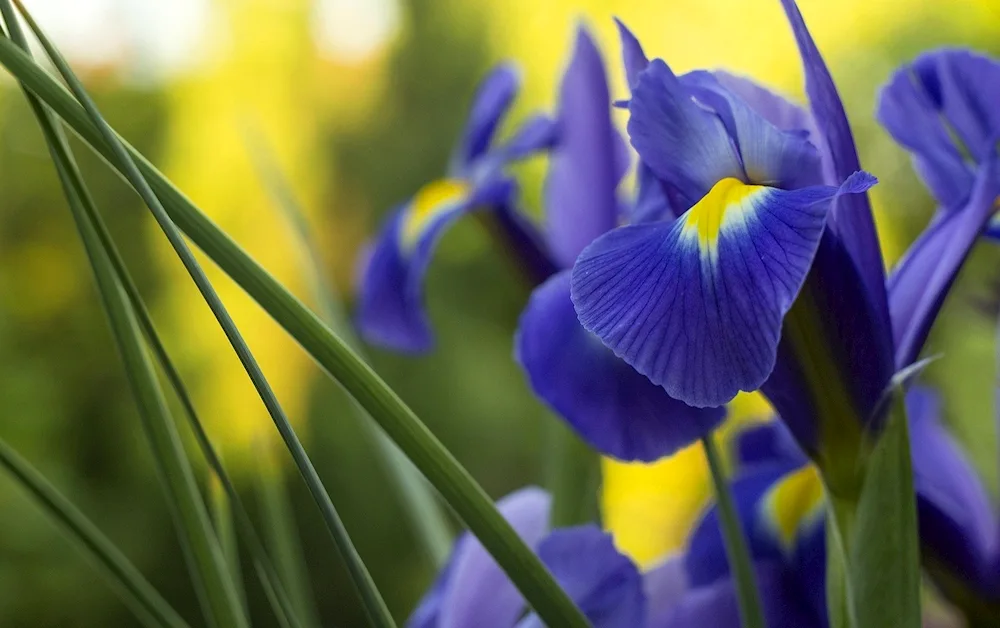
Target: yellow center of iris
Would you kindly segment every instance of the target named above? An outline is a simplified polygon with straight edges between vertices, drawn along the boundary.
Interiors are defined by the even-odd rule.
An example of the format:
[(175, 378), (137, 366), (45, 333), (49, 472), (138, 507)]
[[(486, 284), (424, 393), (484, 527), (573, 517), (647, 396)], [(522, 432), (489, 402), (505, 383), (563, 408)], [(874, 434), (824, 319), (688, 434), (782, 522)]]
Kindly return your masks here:
[(748, 198), (768, 188), (762, 186), (748, 185), (735, 178), (725, 178), (720, 181), (697, 203), (685, 215), (684, 232), (693, 236), (697, 236), (700, 247), (704, 250), (714, 250), (722, 227), (727, 218), (735, 213), (741, 214), (749, 208)]
[(825, 495), (822, 482), (816, 466), (810, 464), (785, 476), (769, 490), (764, 502), (764, 506), (769, 519), (775, 527), (780, 541), (788, 552), (794, 548), (796, 533), (804, 523), (809, 523), (822, 513)]
[(429, 183), (422, 187), (411, 200), (405, 211), (400, 232), (401, 244), (403, 248), (410, 248), (415, 245), (424, 231), (433, 223), (434, 219), (453, 207), (469, 193), (469, 184), (463, 180), (455, 179), (440, 179)]

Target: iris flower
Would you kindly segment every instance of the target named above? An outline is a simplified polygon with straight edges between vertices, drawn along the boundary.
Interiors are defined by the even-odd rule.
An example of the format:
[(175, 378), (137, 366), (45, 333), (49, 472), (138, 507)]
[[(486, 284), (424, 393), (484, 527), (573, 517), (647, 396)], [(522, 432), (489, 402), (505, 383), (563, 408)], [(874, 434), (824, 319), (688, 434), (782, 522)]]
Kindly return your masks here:
[(446, 228), (461, 216), (477, 209), (484, 209), (491, 226), (524, 264), (526, 273), (540, 280), (552, 273), (547, 256), (542, 252), (534, 229), (515, 210), (517, 186), (504, 172), (504, 167), (512, 161), (526, 157), (552, 145), (554, 129), (551, 121), (543, 116), (530, 117), (505, 144), (495, 145), (494, 137), (517, 92), (519, 77), (511, 65), (500, 65), (482, 81), (477, 93), (461, 140), (455, 148), (446, 177), (427, 184), (409, 200), (394, 210), (365, 258), (360, 283), (358, 325), (363, 336), (370, 342), (399, 351), (420, 352), (432, 348), (433, 336), (424, 308), (423, 281), (434, 247)]
[[(880, 426), (879, 402), (894, 373), (915, 361), (958, 269), (983, 228), (999, 191), (995, 142), (978, 116), (980, 99), (994, 92), (971, 79), (986, 72), (951, 72), (952, 89), (931, 91), (936, 71), (965, 61), (921, 65), (924, 87), (905, 90), (892, 82), (884, 94), (880, 118), (897, 139), (927, 163), (922, 173), (937, 168), (937, 153), (953, 136), (940, 137), (937, 143), (917, 137), (927, 125), (965, 127), (980, 140), (965, 167), (976, 174), (964, 197), (955, 194), (943, 217), (920, 238), (887, 284), (866, 191), (875, 179), (861, 170), (849, 125), (831, 77), (793, 0), (782, 0), (805, 66), (809, 112), (747, 80), (723, 73), (693, 72), (677, 77), (663, 61), (655, 60), (636, 73), (645, 57), (634, 38), (624, 38), (625, 54), (634, 74), (628, 129), (632, 145), (659, 183), (673, 213), (658, 220), (620, 227), (597, 239), (582, 252), (572, 271), (572, 298), (581, 323), (608, 347), (674, 398), (696, 407), (724, 404), (740, 391), (761, 388), (807, 454), (822, 468), (828, 486), (856, 491), (863, 432)], [(960, 115), (980, 121), (974, 126)]]
[[(739, 626), (739, 613), (734, 585), (727, 572), (726, 561), (720, 553), (721, 539), (710, 533), (714, 522), (710, 513), (694, 537), (686, 555), (673, 556), (644, 573), (616, 550), (610, 536), (591, 524), (549, 531), (550, 497), (536, 487), (519, 490), (497, 502), (497, 508), (529, 546), (533, 549), (596, 628), (701, 628), (705, 626)], [(543, 625), (529, 612), (521, 595), (478, 541), (466, 532), (456, 542), (448, 562), (407, 622), (408, 628), (534, 628)], [(804, 575), (822, 585), (823, 565), (808, 564), (808, 574), (789, 561), (760, 559), (756, 564), (758, 584), (770, 627), (777, 628), (820, 628), (826, 625), (803, 593)]]
[(601, 55), (591, 39), (582, 28), (560, 87), (557, 119), (559, 142), (551, 157), (545, 190), (546, 240), (557, 272), (535, 289), (521, 318), (516, 341), (516, 353), (534, 391), (575, 429), (582, 439), (604, 454), (620, 459), (651, 461), (673, 452), (711, 430), (721, 422), (725, 413), (723, 408), (697, 409), (677, 400), (612, 353), (600, 340), (581, 326), (571, 300), (571, 270), (574, 260), (591, 242), (625, 222), (661, 217), (670, 209), (653, 181), (643, 180), (636, 202), (622, 203), (615, 192), (626, 168), (625, 147), (611, 123), (611, 104)]

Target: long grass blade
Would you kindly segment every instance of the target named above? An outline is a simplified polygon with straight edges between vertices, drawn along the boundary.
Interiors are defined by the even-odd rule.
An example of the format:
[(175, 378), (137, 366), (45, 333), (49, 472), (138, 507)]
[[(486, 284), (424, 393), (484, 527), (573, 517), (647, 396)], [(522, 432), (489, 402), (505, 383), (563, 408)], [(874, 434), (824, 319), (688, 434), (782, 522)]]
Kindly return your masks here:
[(231, 317), (186, 242), (115, 133), (101, 115), (95, 104), (61, 54), (52, 44), (21, 3), (14, 0), (28, 24), (52, 61), (124, 169), (123, 173), (148, 207), (224, 331), (268, 410), (320, 509), (329, 530), (359, 592), (371, 624), (381, 627), (395, 627), (394, 622), (366, 567), (357, 552), (327, 492), (264, 375)]
[(187, 628), (187, 625), (169, 604), (142, 575), (138, 570), (98, 528), (35, 469), (4, 441), (0, 440), (0, 463), (39, 504), (49, 516), (64, 532), (100, 569), (111, 585), (144, 624), (151, 627)]
[[(271, 155), (262, 137), (248, 129), (246, 135), (251, 157), (258, 173), (274, 203), (286, 218), (299, 242), (297, 250), (302, 252), (302, 262), (319, 309), (320, 317), (364, 360), (363, 344), (356, 335), (330, 279), (324, 272), (322, 258), (303, 210), (292, 188)], [(424, 552), (438, 569), (443, 566), (451, 550), (452, 538), (448, 521), (428, 483), (395, 444), (378, 428), (376, 423), (353, 398), (349, 398), (353, 416), (363, 427), (364, 432), (378, 453), (399, 499), (406, 509)]]
[[(166, 490), (170, 508), (175, 518), (196, 589), (209, 621), (220, 626), (246, 626), (246, 620), (238, 606), (233, 585), (224, 571), (221, 554), (211, 528), (188, 461), (164, 401), (155, 375), (137, 335), (134, 318), (117, 282), (109, 260), (100, 245), (96, 234), (84, 217), (81, 197), (71, 181), (74, 172), (78, 176), (74, 161), (58, 151), (59, 146), (65, 147), (65, 139), (49, 118), (43, 106), (32, 98), (31, 106), (42, 124), (42, 129), (97, 281), (103, 304), (127, 372), (130, 385), (138, 403), (144, 429), (151, 443), (159, 474)], [(4, 3), (0, 7), (12, 36), (24, 44), (25, 40), (9, 1)]]
[(702, 438), (702, 442), (709, 465), (719, 513), (719, 520), (731, 573), (736, 585), (741, 625), (747, 628), (767, 628), (757, 586), (755, 573), (737, 512), (733, 497), (729, 487), (720, 457), (711, 435)]
[[(253, 298), (336, 380), (360, 403), (439, 492), (490, 552), (546, 623), (551, 626), (587, 626), (586, 619), (561, 588), (541, 562), (500, 515), (490, 499), (469, 474), (405, 404), (338, 336), (234, 242), (161, 173), (132, 147), (130, 153), (176, 223), (211, 259)], [(21, 50), (6, 40), (0, 38), (0, 63), (58, 114), (79, 136), (121, 173), (125, 168), (98, 129), (68, 91)]]

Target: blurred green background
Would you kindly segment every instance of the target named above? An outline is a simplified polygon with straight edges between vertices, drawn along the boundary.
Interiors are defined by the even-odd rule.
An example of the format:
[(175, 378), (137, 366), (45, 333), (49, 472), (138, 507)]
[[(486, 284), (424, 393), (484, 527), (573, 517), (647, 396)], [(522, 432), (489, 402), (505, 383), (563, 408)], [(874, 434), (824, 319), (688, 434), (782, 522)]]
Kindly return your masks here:
[[(512, 58), (524, 68), (524, 90), (513, 121), (538, 108), (549, 109), (575, 26), (583, 19), (602, 43), (617, 96), (625, 94), (611, 15), (620, 17), (636, 31), (651, 56), (662, 56), (678, 70), (721, 66), (756, 77), (801, 98), (801, 75), (794, 45), (776, 0), (609, 0), (532, 2), (523, 0), (31, 0), (27, 4), (84, 76), (110, 121), (271, 272), (309, 303), (313, 303), (296, 240), (255, 173), (244, 139), (247, 127), (263, 135), (306, 208), (335, 290), (351, 301), (355, 254), (389, 208), (442, 173), (478, 78), (499, 59)], [(4, 411), (0, 435), (33, 462), (107, 533), (186, 617), (195, 622), (197, 606), (94, 286), (40, 134), (14, 82), (4, 72), (0, 85), (0, 394)], [(428, 302), (439, 340), (432, 355), (408, 359), (372, 350), (371, 363), (495, 498), (542, 477), (546, 410), (531, 395), (511, 355), (512, 335), (527, 292), (473, 221), (449, 231), (429, 274)], [(286, 484), (323, 625), (361, 626), (360, 608), (324, 528), (226, 341), (136, 197), (79, 145), (85, 173), (200, 409), (250, 504), (256, 506), (261, 475)], [(1000, 7), (995, 0), (800, 1), (803, 12), (839, 84), (857, 136), (864, 165), (882, 180), (873, 193), (887, 257), (895, 260), (929, 219), (934, 206), (901, 152), (872, 119), (878, 88), (896, 65), (935, 45), (963, 45), (1000, 55)], [(362, 555), (397, 617), (404, 619), (431, 579), (372, 449), (347, 409), (344, 396), (284, 333), (229, 280), (211, 267), (213, 279), (294, 420)], [(7, 477), (0, 475), (0, 626), (127, 626), (136, 623), (114, 594)], [(1000, 278), (997, 247), (985, 243), (975, 251), (927, 351), (944, 355), (926, 375), (945, 390), (947, 418), (996, 489), (994, 324)], [(657, 532), (680, 498), (661, 480), (702, 482), (689, 468), (607, 466), (621, 520), (620, 543), (642, 560), (675, 545), (678, 532)], [(544, 159), (519, 167), (527, 211), (537, 215)], [(271, 625), (264, 598), (251, 577), (247, 588), (257, 624)]]

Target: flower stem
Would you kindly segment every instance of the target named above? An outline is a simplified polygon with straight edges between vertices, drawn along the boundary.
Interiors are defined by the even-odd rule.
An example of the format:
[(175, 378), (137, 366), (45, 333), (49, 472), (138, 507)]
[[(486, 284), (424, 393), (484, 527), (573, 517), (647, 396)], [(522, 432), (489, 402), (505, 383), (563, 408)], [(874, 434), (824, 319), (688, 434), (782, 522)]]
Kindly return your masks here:
[(751, 558), (743, 531), (718, 451), (711, 435), (701, 438), (711, 473), (725, 546), (730, 568), (736, 587), (742, 626), (749, 628), (766, 628), (766, 622), (764, 617)]

